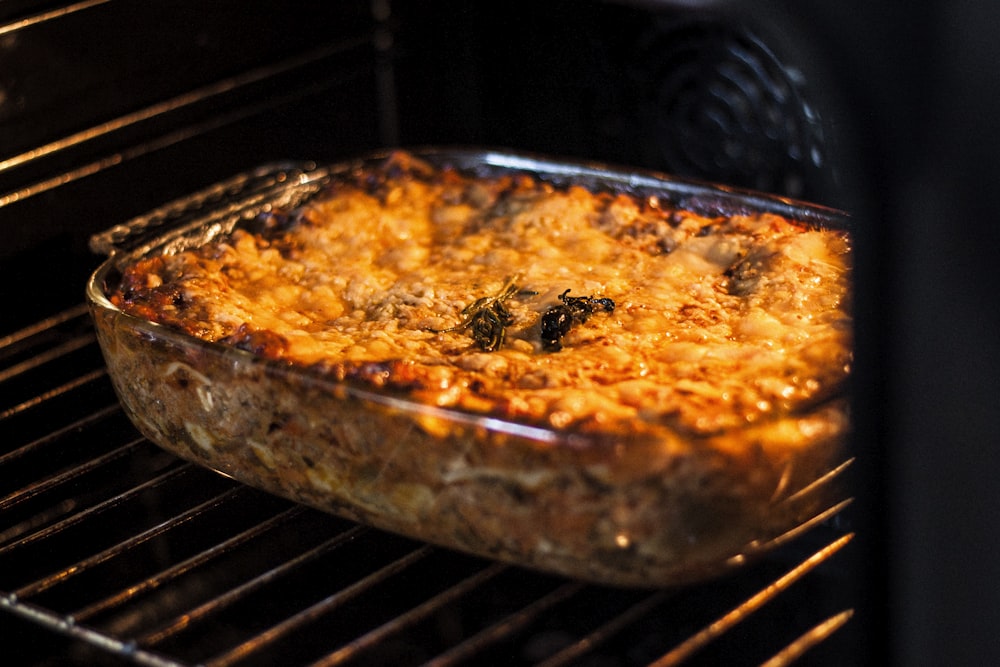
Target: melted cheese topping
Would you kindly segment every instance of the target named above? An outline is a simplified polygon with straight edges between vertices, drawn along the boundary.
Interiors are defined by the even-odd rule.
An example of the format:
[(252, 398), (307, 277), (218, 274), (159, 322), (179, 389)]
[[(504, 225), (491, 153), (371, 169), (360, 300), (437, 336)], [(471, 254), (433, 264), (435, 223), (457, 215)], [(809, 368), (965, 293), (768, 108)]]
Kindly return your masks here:
[[(851, 360), (849, 307), (849, 240), (842, 231), (816, 230), (772, 214), (708, 218), (624, 195), (596, 194), (579, 187), (557, 190), (528, 178), (472, 179), (451, 172), (415, 173), (405, 169), (374, 183), (341, 184), (297, 214), (272, 213), (259, 233), (241, 230), (200, 249), (144, 260), (129, 268), (113, 301), (127, 311), (210, 340), (228, 342), (262, 354), (382, 386), (403, 388), (423, 402), (545, 423), (556, 428), (635, 429), (651, 423), (691, 434), (709, 434), (803, 411), (841, 389)], [(511, 279), (518, 289), (502, 303), (510, 314), (502, 347), (485, 352), (462, 324), (464, 307), (498, 294)], [(570, 328), (557, 352), (542, 345), (540, 319), (570, 289), (569, 296), (613, 299), (614, 312), (597, 312)]]

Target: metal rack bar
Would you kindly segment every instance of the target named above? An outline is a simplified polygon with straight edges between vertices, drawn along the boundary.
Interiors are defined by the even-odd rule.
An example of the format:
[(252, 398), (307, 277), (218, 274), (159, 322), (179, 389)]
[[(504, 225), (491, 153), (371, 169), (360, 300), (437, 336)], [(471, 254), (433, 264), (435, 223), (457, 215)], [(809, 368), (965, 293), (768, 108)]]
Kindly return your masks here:
[(761, 667), (787, 667), (803, 656), (807, 651), (813, 648), (831, 636), (848, 622), (854, 614), (854, 609), (848, 609), (829, 618), (812, 628), (761, 665)]
[(205, 513), (215, 509), (233, 500), (246, 492), (246, 487), (234, 487), (149, 529), (139, 532), (131, 537), (78, 562), (18, 589), (14, 593), (19, 600), (29, 598), (84, 572), (95, 566), (102, 564), (131, 549), (178, 527)]
[(464, 661), (472, 659), (486, 648), (519, 631), (531, 622), (536, 620), (557, 605), (569, 599), (583, 589), (584, 585), (579, 582), (567, 582), (493, 625), (459, 643), (427, 663), (427, 667), (444, 667), (460, 664)]
[(671, 667), (679, 665), (709, 643), (761, 608), (814, 568), (828, 559), (852, 540), (853, 534), (846, 534), (821, 549), (751, 597), (684, 641), (655, 662), (651, 667)]
[(69, 321), (87, 316), (88, 310), (87, 304), (81, 304), (58, 313), (0, 338), (0, 350), (6, 356), (23, 348), (27, 342)]
[(505, 564), (495, 563), (484, 568), (408, 611), (395, 617), (388, 622), (364, 634), (313, 664), (313, 667), (333, 667), (347, 662), (369, 648), (399, 632), (481, 586), (509, 568)]
[(0, 371), (0, 382), (4, 382), (21, 374), (57, 360), (73, 352), (88, 346), (96, 340), (95, 335), (91, 333), (77, 336), (46, 351), (35, 355), (29, 359)]
[(221, 541), (191, 557), (180, 561), (168, 568), (147, 577), (141, 581), (76, 611), (71, 614), (78, 622), (85, 622), (97, 614), (122, 605), (142, 594), (159, 587), (205, 564), (270, 531), (275, 527), (303, 513), (305, 509), (300, 506), (295, 506), (253, 525), (237, 534)]
[(18, 404), (14, 406), (0, 411), (0, 422), (33, 408), (37, 407), (45, 402), (64, 395), (72, 391), (103, 378), (107, 377), (107, 371), (104, 367), (83, 374), (71, 381), (60, 385), (31, 399)]
[(135, 639), (138, 645), (145, 647), (153, 647), (198, 623), (207, 622), (212, 616), (242, 600), (271, 583), (311, 562), (315, 561), (370, 530), (363, 526), (353, 526), (318, 545), (266, 571), (242, 584), (217, 595), (207, 602), (202, 604), (167, 623)]
[(145, 441), (143, 438), (137, 438), (111, 451), (83, 463), (69, 470), (52, 475), (0, 499), (0, 513), (32, 497), (76, 479), (126, 456)]
[(229, 667), (253, 653), (261, 650), (269, 644), (278, 640), (296, 629), (314, 621), (379, 584), (402, 572), (433, 552), (433, 547), (425, 545), (413, 550), (407, 554), (342, 590), (331, 595), (295, 614), (278, 624), (224, 653), (206, 661), (206, 667)]
[(594, 650), (623, 629), (638, 620), (647, 616), (659, 605), (669, 598), (669, 591), (657, 591), (645, 597), (610, 620), (600, 626), (584, 637), (549, 657), (536, 667), (562, 667), (572, 664)]
[(0, 556), (7, 552), (21, 548), (35, 542), (43, 541), (56, 535), (66, 529), (123, 504), (144, 492), (155, 489), (168, 483), (177, 477), (194, 469), (194, 465), (187, 463), (182, 463), (171, 468), (159, 475), (149, 480), (141, 481), (127, 490), (97, 504), (75, 513), (38, 531), (28, 534), (15, 541), (4, 545), (4, 533), (0, 533)]
[(69, 436), (74, 432), (87, 428), (121, 411), (121, 406), (117, 402), (102, 409), (97, 410), (64, 426), (59, 427), (39, 438), (4, 454), (0, 454), (0, 468), (16, 460), (52, 445), (61, 439)]

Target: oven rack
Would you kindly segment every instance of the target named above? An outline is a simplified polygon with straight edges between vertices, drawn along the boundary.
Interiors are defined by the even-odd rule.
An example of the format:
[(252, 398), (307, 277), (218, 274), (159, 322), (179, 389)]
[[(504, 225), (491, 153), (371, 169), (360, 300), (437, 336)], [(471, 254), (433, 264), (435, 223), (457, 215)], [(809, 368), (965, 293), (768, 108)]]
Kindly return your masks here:
[(566, 580), (425, 545), (280, 500), (169, 455), (141, 437), (120, 409), (103, 364), (85, 306), (76, 306), (0, 339), (0, 641), (9, 645), (14, 632), (37, 636), (22, 664), (82, 665), (127, 664), (163, 666), (489, 664), (519, 665), (850, 664), (852, 599), (848, 582), (852, 534), (832, 519), (815, 527), (755, 565), (715, 582), (669, 590), (622, 590)]

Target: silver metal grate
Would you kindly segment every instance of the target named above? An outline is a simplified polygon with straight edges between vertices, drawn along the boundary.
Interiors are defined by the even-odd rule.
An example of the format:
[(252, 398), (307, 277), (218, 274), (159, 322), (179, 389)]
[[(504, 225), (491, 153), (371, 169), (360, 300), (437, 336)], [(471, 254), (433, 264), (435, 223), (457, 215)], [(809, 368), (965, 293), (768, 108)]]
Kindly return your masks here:
[[(573, 582), (424, 545), (279, 500), (170, 456), (139, 436), (119, 408), (94, 340), (85, 308), (71, 309), (0, 340), (0, 628), (14, 619), (57, 637), (49, 664), (90, 664), (189, 665), (512, 664), (570, 665), (787, 664), (805, 658), (816, 664), (849, 663), (851, 602), (843, 553), (852, 537), (825, 516), (762, 562), (724, 580), (673, 590), (622, 590)], [(16, 636), (2, 639), (16, 648)]]

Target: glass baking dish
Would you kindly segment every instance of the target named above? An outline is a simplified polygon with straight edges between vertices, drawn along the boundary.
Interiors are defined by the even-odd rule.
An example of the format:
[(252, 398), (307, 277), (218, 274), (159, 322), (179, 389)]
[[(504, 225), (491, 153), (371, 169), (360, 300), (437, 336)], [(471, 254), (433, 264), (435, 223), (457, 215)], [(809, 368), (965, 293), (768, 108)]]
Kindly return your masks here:
[[(442, 546), (563, 575), (613, 585), (648, 587), (689, 583), (729, 571), (838, 511), (847, 501), (840, 475), (851, 461), (844, 445), (849, 427), (845, 396), (828, 397), (807, 416), (831, 425), (808, 446), (761, 457), (768, 444), (759, 442), (744, 452), (691, 443), (587, 433), (420, 403), (402, 391), (383, 391), (194, 337), (123, 312), (108, 300), (123, 267), (139, 258), (194, 247), (249, 223), (264, 212), (298, 208), (345, 177), (384, 164), (390, 153), (378, 153), (332, 165), (303, 163), (267, 165), (177, 201), (92, 238), (92, 249), (109, 256), (88, 281), (86, 294), (110, 376), (125, 411), (145, 437), (177, 455), (261, 489), (328, 512)], [(770, 212), (820, 227), (847, 228), (850, 219), (839, 211), (762, 194), (616, 167), (493, 150), (432, 148), (414, 152), (420, 160), (480, 177), (524, 173), (560, 188), (573, 185), (658, 199), (707, 216)]]

